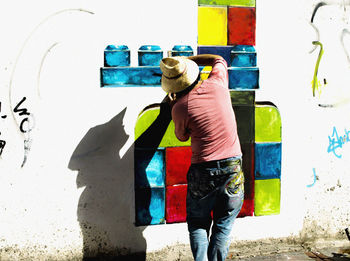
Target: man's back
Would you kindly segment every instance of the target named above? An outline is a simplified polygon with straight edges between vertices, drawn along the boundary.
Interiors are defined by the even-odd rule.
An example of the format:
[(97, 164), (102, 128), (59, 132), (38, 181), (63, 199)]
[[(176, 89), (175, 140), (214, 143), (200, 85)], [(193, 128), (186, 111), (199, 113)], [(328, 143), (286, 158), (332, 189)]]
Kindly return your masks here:
[(192, 152), (192, 163), (196, 163), (221, 159), (241, 155), (240, 145), (237, 133), (237, 129), (235, 117), (232, 107), (228, 87), (228, 83), (227, 66), (225, 60), (221, 59), (216, 59), (213, 65), (213, 69), (207, 80), (203, 81), (199, 88), (194, 89), (186, 95), (180, 98), (175, 104), (172, 111), (172, 115), (175, 125), (175, 134), (181, 140), (186, 140), (189, 134), (191, 136)]

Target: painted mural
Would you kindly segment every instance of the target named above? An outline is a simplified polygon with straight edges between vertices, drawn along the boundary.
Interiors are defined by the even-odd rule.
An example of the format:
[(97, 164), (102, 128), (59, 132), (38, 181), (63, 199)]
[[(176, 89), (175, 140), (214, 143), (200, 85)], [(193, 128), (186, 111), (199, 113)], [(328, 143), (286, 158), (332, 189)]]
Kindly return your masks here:
[[(229, 76), (229, 83), (232, 105), (236, 115), (238, 131), (243, 153), (243, 167), (245, 175), (245, 196), (244, 205), (238, 217), (272, 215), (279, 214), (280, 210), (281, 180), (281, 149), (282, 145), (281, 130), (281, 119), (277, 107), (271, 102), (259, 102), (255, 100), (255, 92), (259, 90), (259, 69), (257, 65), (257, 54), (255, 48), (256, 12), (256, 4), (254, 0), (224, 0), (218, 1), (198, 0), (198, 40), (197, 53), (219, 54), (227, 60)], [(135, 182), (135, 224), (139, 226), (186, 222), (186, 194), (187, 186), (186, 175), (190, 165), (191, 153), (191, 141), (181, 142), (174, 136), (174, 124), (169, 117), (169, 112), (160, 104), (153, 104), (148, 106), (139, 114), (135, 128), (134, 172)], [(183, 55), (181, 56), (193, 55), (193, 47), (186, 45), (175, 45), (172, 50), (162, 50), (160, 46), (154, 45), (143, 45), (137, 50), (138, 60), (138, 66), (130, 66), (130, 52), (137, 52), (124, 45), (108, 45), (104, 51), (104, 67), (100, 68), (101, 80), (101, 87), (160, 87), (161, 74), (159, 63), (165, 53), (171, 56)], [(200, 67), (202, 80), (206, 79), (210, 73), (211, 67)]]

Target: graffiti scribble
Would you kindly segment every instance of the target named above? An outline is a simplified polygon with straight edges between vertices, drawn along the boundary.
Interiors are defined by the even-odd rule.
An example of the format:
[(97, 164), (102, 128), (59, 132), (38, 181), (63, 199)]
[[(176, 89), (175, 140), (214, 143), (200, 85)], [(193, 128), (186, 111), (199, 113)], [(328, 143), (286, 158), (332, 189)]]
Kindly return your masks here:
[(335, 108), (342, 105), (350, 102), (350, 98), (344, 98), (333, 104), (318, 104), (319, 107), (326, 108)]
[(6, 144), (6, 141), (2, 140), (0, 140), (0, 155), (1, 157), (4, 148)]
[[(12, 91), (13, 81), (15, 77), (15, 73), (17, 68), (17, 66), (27, 44), (32, 37), (38, 29), (50, 19), (63, 13), (70, 12), (76, 12), (83, 13), (94, 14), (94, 12), (80, 8), (71, 8), (67, 9), (60, 10), (48, 16), (39, 23), (29, 34), (23, 43), (16, 57), (10, 77), (9, 84), (9, 105), (11, 109), (12, 118), (17, 127), (21, 130), (21, 133), (24, 133), (24, 160), (22, 164), (22, 168), (26, 160), (27, 156), (30, 146), (32, 140), (26, 137), (26, 133), (30, 131), (31, 127), (26, 130), (24, 128), (24, 123), (28, 122), (28, 126), (30, 121), (26, 118), (21, 121), (21, 123), (17, 122), (14, 111), (12, 111), (13, 106), (12, 105)], [(42, 64), (47, 54), (56, 44), (53, 44), (45, 54), (42, 62)], [(39, 72), (39, 76), (40, 77), (41, 66)], [(38, 94), (40, 98), (40, 93), (38, 93)], [(37, 81), (39, 84), (39, 79)]]
[(41, 61), (40, 66), (38, 73), (37, 80), (37, 90), (39, 98), (41, 98), (40, 87), (39, 89), (40, 85), (40, 81), (41, 73), (44, 63), (45, 60), (50, 51), (57, 45), (58, 45), (58, 42), (55, 43), (48, 48), (43, 57)]
[[(21, 101), (17, 104), (13, 111), (14, 113), (18, 113), (19, 116), (29, 116), (34, 117), (28, 111), (26, 108), (20, 108), (20, 107), (26, 99), (26, 97), (23, 97)], [(20, 131), (23, 133), (29, 132), (33, 129), (33, 125), (31, 128), (30, 126), (30, 122), (28, 117), (24, 118), (23, 118), (19, 126)], [(24, 128), (25, 124), (26, 122), (27, 124), (27, 128)], [(32, 123), (34, 122), (33, 120)]]
[[(27, 133), (33, 130), (34, 126), (34, 120), (30, 121), (28, 117), (25, 118), (21, 121), (20, 126), (19, 128), (22, 133)], [(32, 118), (33, 118), (32, 114), (31, 117)], [(26, 123), (28, 124), (25, 124)]]
[[(321, 2), (317, 4), (314, 9), (311, 17), (310, 24), (315, 31), (316, 33), (316, 40), (314, 41), (319, 42), (320, 40), (320, 34), (319, 30), (314, 23), (314, 19), (318, 9), (323, 6), (327, 4), (323, 2)], [(314, 52), (317, 48), (317, 45), (313, 45), (312, 51), (311, 49), (309, 53), (310, 53)]]
[(317, 89), (319, 93), (321, 88), (320, 89), (321, 84), (317, 77), (319, 65), (324, 52), (323, 45), (318, 41), (314, 41), (311, 43), (316, 46), (320, 46), (320, 51), (317, 60), (314, 72), (312, 83), (313, 97), (315, 97), (315, 90)]
[(30, 115), (30, 114), (27, 110), (26, 108), (21, 109), (19, 108), (26, 99), (26, 97), (23, 97), (21, 101), (17, 104), (13, 111), (15, 112), (13, 113), (17, 113), (18, 112), (20, 116), (26, 115)]
[(27, 160), (30, 149), (31, 148), (32, 140), (30, 136), (30, 132), (33, 130), (34, 126), (34, 121), (33, 114), (32, 114), (24, 107), (22, 107), (24, 102), (25, 100), (26, 102), (26, 97), (23, 97), (21, 101), (17, 104), (13, 110), (13, 112), (18, 114), (20, 116), (28, 116), (23, 118), (22, 118), (21, 122), (19, 125), (19, 129), (24, 135), (24, 158), (21, 167), (23, 167)]
[(306, 186), (309, 187), (310, 189), (310, 187), (314, 186), (317, 180), (317, 178), (315, 168), (313, 168), (314, 180), (312, 184)]
[(21, 168), (23, 168), (27, 160), (29, 152), (31, 147), (32, 139), (29, 137), (25, 139), (24, 142), (24, 157), (23, 161), (21, 165)]
[[(4, 140), (0, 140), (0, 156), (2, 155), (4, 147), (5, 147), (6, 143), (6, 141)], [(2, 115), (1, 118), (4, 119), (8, 116), (5, 115)], [(0, 103), (0, 113), (1, 111), (1, 101)], [(1, 131), (0, 134), (1, 136)]]
[(347, 29), (343, 29), (341, 36), (341, 43), (344, 51), (347, 58), (347, 60), (349, 63), (350, 65), (350, 57), (348, 52), (345, 46), (344, 41), (344, 37), (346, 34), (350, 34), (350, 31)]
[[(313, 27), (316, 32), (316, 41), (313, 41), (312, 43), (314, 47), (313, 48), (310, 52), (311, 53), (317, 49), (317, 46), (320, 46), (320, 50), (315, 68), (312, 84), (313, 93), (313, 97), (315, 97), (315, 92), (317, 89), (320, 95), (321, 93), (321, 84), (322, 84), (317, 78), (318, 69), (320, 61), (324, 51), (323, 52), (323, 47), (321, 43), (320, 42), (320, 33), (314, 22), (316, 14), (321, 7), (326, 6), (336, 5), (345, 7), (344, 8), (344, 13), (346, 10), (346, 6), (350, 5), (350, 0), (325, 0), (316, 4), (316, 5), (313, 10), (310, 21), (310, 25)], [(350, 58), (349, 54), (346, 49), (344, 43), (344, 38), (345, 34), (350, 34), (350, 33), (347, 29), (343, 29), (341, 36), (340, 41), (342, 45), (348, 61), (350, 64)], [(320, 107), (328, 108), (329, 107), (335, 107), (336, 105), (319, 104)], [(327, 84), (325, 80), (323, 86)], [(339, 103), (343, 103), (345, 101), (343, 101)]]
[[(13, 110), (13, 113), (19, 115), (17, 116), (22, 116), (21, 118), (21, 122), (18, 127), (21, 132), (24, 136), (24, 158), (21, 166), (22, 168), (27, 160), (29, 151), (30, 151), (32, 140), (30, 136), (30, 132), (33, 130), (35, 123), (34, 119), (33, 114), (28, 111), (29, 110), (22, 105), (26, 101), (26, 97), (23, 97), (20, 102), (19, 101)], [(0, 140), (0, 157), (2, 154), (6, 144), (6, 140)], [(0, 117), (3, 119), (6, 119), (6, 115), (4, 115)], [(0, 103), (0, 113), (1, 111), (1, 101)], [(1, 136), (1, 131), (0, 134)]]
[(333, 108), (337, 106), (334, 104), (318, 104), (319, 107), (326, 108)]
[(350, 142), (349, 134), (350, 132), (345, 129), (345, 134), (339, 137), (336, 127), (333, 127), (333, 132), (331, 136), (328, 136), (329, 142), (328, 148), (327, 151), (328, 153), (333, 152), (334, 155), (338, 158), (342, 158), (342, 155), (337, 152), (338, 149), (342, 148), (345, 143)]
[[(85, 13), (92, 14), (93, 16), (94, 12), (87, 10), (79, 8), (69, 8), (71, 9), (66, 9), (60, 10), (48, 16), (44, 19), (33, 29), (25, 40), (21, 47), (21, 48), (16, 58), (13, 68), (10, 78), (9, 85), (9, 97), (10, 107), (12, 110), (12, 94), (11, 96), (12, 91), (12, 87), (16, 69), (18, 63), (20, 58), (21, 57), (24, 50), (24, 49), (31, 38), (38, 29), (49, 20), (54, 17), (63, 13), (70, 12), (76, 12), (74, 11)], [(12, 115), (14, 120), (17, 126), (18, 125), (19, 125), (15, 118), (13, 114)]]
[(314, 9), (312, 15), (311, 19), (311, 23), (315, 22), (314, 21), (315, 16), (319, 8), (323, 6), (328, 5), (324, 2), (321, 2), (317, 4)]
[[(1, 118), (4, 119), (8, 116), (6, 115), (2, 115)], [(1, 111), (1, 101), (0, 103), (0, 113)]]

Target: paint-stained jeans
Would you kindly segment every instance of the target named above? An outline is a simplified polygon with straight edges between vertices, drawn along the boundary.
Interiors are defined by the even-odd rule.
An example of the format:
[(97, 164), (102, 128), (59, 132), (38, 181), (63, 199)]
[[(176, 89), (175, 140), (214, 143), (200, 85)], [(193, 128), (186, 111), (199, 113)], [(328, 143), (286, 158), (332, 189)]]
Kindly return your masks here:
[[(237, 158), (228, 158), (230, 159), (221, 160), (217, 162), (212, 162), (209, 166), (206, 163), (192, 164), (187, 174), (188, 183), (187, 200), (187, 219), (191, 248), (195, 261), (214, 260), (225, 260), (228, 253), (230, 242), (230, 233), (232, 229), (234, 221), (241, 210), (244, 198), (244, 177), (242, 167), (241, 159)], [(211, 235), (209, 240), (210, 227), (211, 229)]]

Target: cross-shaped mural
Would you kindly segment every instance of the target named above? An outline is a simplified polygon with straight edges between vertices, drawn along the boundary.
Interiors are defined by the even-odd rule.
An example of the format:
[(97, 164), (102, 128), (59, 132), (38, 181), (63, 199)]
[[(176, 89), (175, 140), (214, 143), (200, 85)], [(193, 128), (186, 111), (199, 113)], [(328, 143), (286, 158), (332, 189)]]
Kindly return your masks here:
[[(236, 116), (238, 132), (243, 154), (243, 167), (245, 178), (245, 200), (239, 217), (250, 216), (258, 216), (279, 214), (280, 210), (281, 178), (281, 119), (277, 107), (271, 102), (259, 102), (255, 100), (255, 92), (259, 90), (259, 69), (257, 65), (257, 54), (255, 48), (256, 12), (256, 0), (198, 0), (198, 40), (197, 53), (219, 54), (227, 60), (229, 76), (229, 86), (232, 104)], [(186, 222), (186, 193), (187, 187), (186, 174), (190, 165), (191, 153), (191, 141), (183, 142), (178, 141), (175, 136), (173, 123), (161, 106), (150, 105), (141, 112), (136, 122), (135, 133), (134, 171), (135, 175), (135, 201), (136, 225), (149, 225), (182, 222)], [(130, 66), (130, 51), (126, 45), (108, 45), (104, 52), (104, 66), (101, 70), (101, 87), (123, 88), (136, 86), (153, 87), (160, 87), (161, 72), (158, 64), (165, 54), (158, 45), (143, 45), (138, 50), (138, 67)], [(193, 55), (193, 50), (191, 46), (183, 45), (176, 45), (168, 53), (172, 56), (184, 56)], [(210, 73), (211, 67), (200, 67), (202, 80), (206, 79)]]

